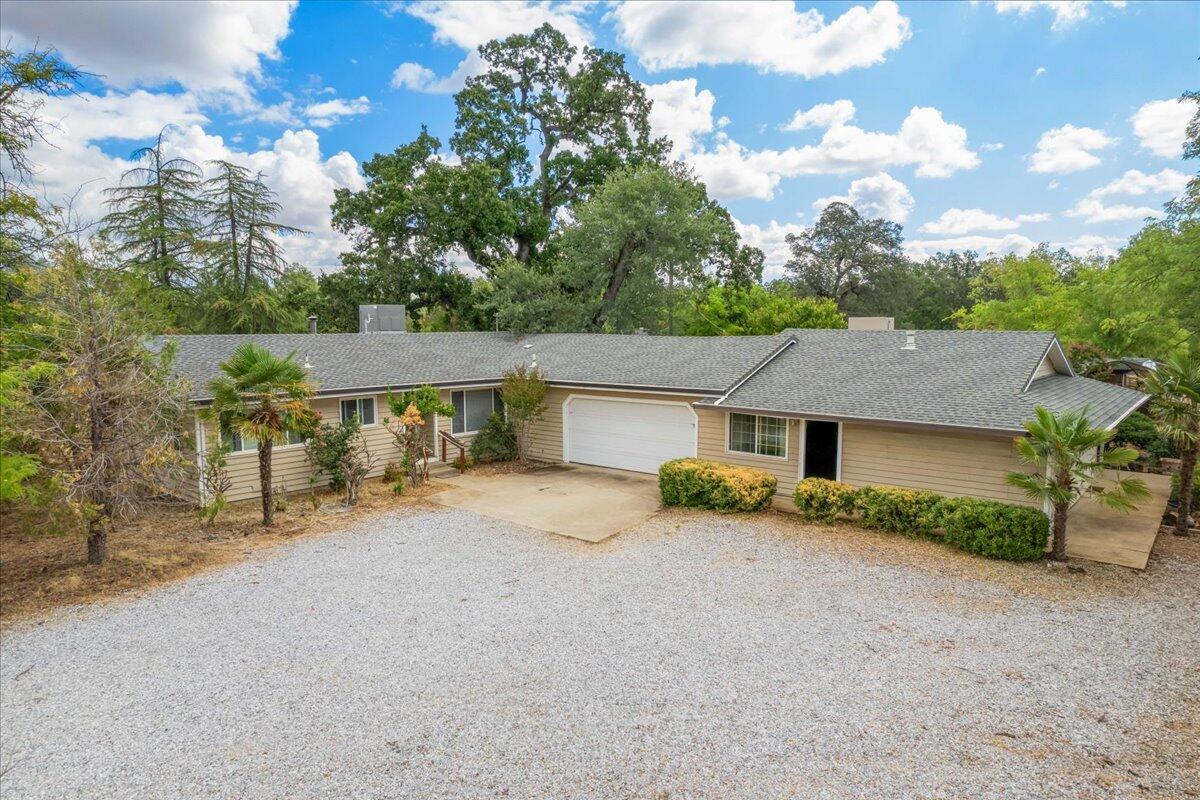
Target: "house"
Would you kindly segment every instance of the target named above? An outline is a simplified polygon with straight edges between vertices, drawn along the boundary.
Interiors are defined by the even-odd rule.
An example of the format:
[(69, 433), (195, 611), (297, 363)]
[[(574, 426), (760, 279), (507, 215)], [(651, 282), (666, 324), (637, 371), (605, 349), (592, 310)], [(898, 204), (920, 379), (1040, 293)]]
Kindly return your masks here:
[[(1039, 404), (1055, 411), (1087, 406), (1095, 425), (1112, 428), (1148, 400), (1141, 392), (1077, 376), (1053, 333), (1043, 332), (851, 330), (785, 330), (776, 336), (693, 337), (599, 334), (542, 334), (519, 337), (500, 332), (234, 335), (179, 336), (176, 369), (190, 379), (197, 408), (209, 402), (205, 387), (237, 346), (251, 340), (282, 356), (294, 351), (318, 388), (313, 406), (327, 420), (358, 414), (368, 446), (380, 455), (375, 472), (399, 455), (385, 426), (386, 394), (429, 383), (457, 410), (454, 418), (437, 418), (430, 427), (430, 443), (442, 458), (441, 439), (469, 443), (489, 415), (502, 407), (498, 389), (502, 374), (517, 363), (541, 366), (550, 385), (545, 412), (533, 426), (527, 449), (534, 458), (652, 473), (667, 459), (691, 456), (763, 468), (778, 476), (780, 497), (787, 497), (801, 478), (818, 475), (858, 485), (885, 484), (1027, 504), (1033, 502), (1003, 481), (1006, 473), (1020, 468), (1012, 443)], [(253, 443), (232, 436), (230, 500), (253, 498), (260, 491)], [(299, 440), (274, 448), (275, 486), (294, 491), (309, 487), (311, 472)], [(197, 441), (211, 444), (220, 433), (196, 416)], [(199, 486), (185, 492), (198, 497)]]

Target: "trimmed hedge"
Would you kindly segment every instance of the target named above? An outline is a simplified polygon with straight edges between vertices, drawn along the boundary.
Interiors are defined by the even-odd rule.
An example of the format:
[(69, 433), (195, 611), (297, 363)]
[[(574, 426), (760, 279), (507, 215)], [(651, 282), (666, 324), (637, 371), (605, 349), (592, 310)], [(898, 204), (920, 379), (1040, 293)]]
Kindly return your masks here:
[(851, 513), (854, 509), (854, 502), (857, 490), (849, 484), (821, 478), (807, 478), (796, 485), (794, 493), (794, 502), (802, 516), (807, 519), (833, 522), (839, 513)]
[(776, 477), (764, 470), (690, 458), (667, 461), (659, 468), (659, 489), (664, 505), (706, 508), (725, 512), (761, 510), (770, 504), (778, 486)]
[(944, 498), (940, 510), (941, 526), (945, 532), (945, 541), (965, 551), (988, 557), (1013, 561), (1035, 560), (1043, 557), (1049, 537), (1049, 520), (1046, 514), (1036, 509), (990, 500), (968, 497)]
[(930, 534), (939, 525), (938, 512), (943, 497), (933, 492), (886, 486), (865, 486), (856, 492), (853, 503), (862, 516), (862, 522), (865, 526), (912, 537)]

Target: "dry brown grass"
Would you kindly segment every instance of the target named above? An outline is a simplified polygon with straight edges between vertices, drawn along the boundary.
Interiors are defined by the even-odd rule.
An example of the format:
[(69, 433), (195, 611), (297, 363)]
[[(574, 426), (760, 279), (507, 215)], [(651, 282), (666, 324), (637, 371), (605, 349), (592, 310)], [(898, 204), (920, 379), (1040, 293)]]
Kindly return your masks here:
[[(143, 590), (241, 560), (258, 550), (300, 537), (347, 528), (357, 520), (400, 508), (422, 506), (429, 496), (445, 488), (435, 481), (399, 496), (376, 478), (364, 485), (358, 505), (347, 511), (315, 510), (307, 493), (291, 495), (286, 510), (275, 514), (275, 524), (269, 528), (261, 526), (261, 506), (257, 500), (235, 503), (225, 509), (211, 528), (201, 525), (192, 509), (177, 507), (157, 509), (129, 522), (114, 525), (109, 536), (109, 557), (103, 565), (88, 566), (83, 534), (52, 536), (26, 533), (10, 521), (0, 527), (0, 625), (35, 616), (63, 605), (103, 602), (132, 591)], [(333, 492), (321, 491), (317, 496), (324, 504), (335, 505), (339, 499)]]

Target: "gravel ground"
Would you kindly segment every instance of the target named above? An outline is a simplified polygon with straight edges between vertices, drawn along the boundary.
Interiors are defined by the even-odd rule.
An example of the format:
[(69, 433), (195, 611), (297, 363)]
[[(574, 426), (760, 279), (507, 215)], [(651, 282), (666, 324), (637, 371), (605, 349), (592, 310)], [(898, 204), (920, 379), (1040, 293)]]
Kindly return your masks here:
[(1073, 575), (1046, 566), (997, 564), (955, 554), (933, 544), (885, 538), (845, 528), (810, 527), (771, 514), (750, 518), (670, 511), (603, 545), (583, 545), (454, 509), (421, 509), (375, 519), (352, 531), (294, 542), (239, 564), (117, 604), (72, 610), (9, 630), (0, 649), (1, 792), (4, 798), (611, 797), (999, 798), (1196, 796), (1200, 633), (1200, 561), (1160, 556), (1145, 575), (1116, 570)]

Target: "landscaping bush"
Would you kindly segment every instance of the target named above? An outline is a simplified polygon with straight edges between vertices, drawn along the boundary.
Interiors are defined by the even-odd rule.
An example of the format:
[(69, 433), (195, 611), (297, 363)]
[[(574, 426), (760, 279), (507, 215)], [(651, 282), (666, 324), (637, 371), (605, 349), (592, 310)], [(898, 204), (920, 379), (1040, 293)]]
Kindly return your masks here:
[(512, 426), (499, 413), (493, 413), (470, 445), (470, 457), (478, 463), (513, 460), (518, 456), (516, 434)]
[(764, 470), (690, 458), (667, 461), (659, 468), (659, 488), (664, 505), (705, 508), (728, 512), (761, 510), (770, 503), (777, 487), (777, 478)]
[(794, 493), (794, 502), (801, 515), (807, 519), (833, 522), (839, 513), (849, 513), (853, 511), (855, 498), (857, 490), (848, 484), (820, 478), (808, 478), (797, 484)]
[(1037, 509), (978, 498), (943, 498), (940, 510), (940, 525), (944, 529), (946, 542), (965, 551), (992, 558), (1014, 561), (1041, 559), (1044, 555), (1049, 535), (1049, 521), (1046, 514)]
[(854, 508), (861, 513), (861, 521), (864, 526), (914, 537), (931, 533), (938, 525), (938, 512), (942, 497), (934, 492), (886, 486), (866, 486), (856, 491), (854, 498)]
[[(1192, 486), (1192, 512), (1191, 516), (1195, 518), (1200, 509), (1200, 467), (1198, 467), (1193, 475), (1195, 475)], [(1171, 486), (1170, 503), (1179, 503), (1179, 493), (1181, 480), (1180, 474), (1176, 473), (1171, 476)]]
[(1117, 427), (1113, 442), (1117, 444), (1124, 444), (1146, 452), (1159, 459), (1177, 456), (1177, 448), (1162, 435), (1154, 421), (1143, 413), (1134, 413), (1121, 422)]

